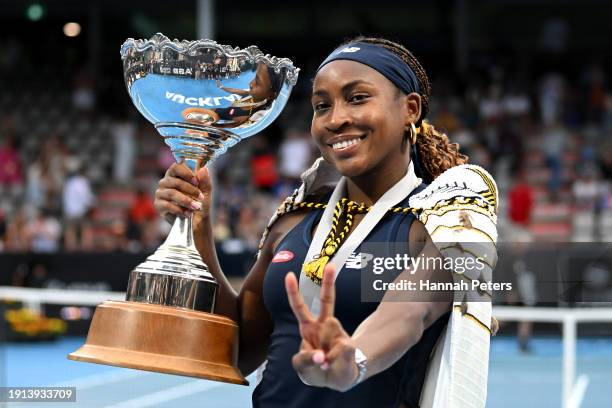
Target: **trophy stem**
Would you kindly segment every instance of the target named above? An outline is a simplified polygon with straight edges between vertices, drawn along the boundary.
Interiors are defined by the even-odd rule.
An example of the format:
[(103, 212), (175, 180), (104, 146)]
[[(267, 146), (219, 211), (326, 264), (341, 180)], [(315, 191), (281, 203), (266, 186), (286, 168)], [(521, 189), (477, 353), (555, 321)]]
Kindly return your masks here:
[(168, 246), (183, 247), (192, 251), (197, 251), (195, 244), (193, 232), (193, 214), (188, 215), (187, 217), (177, 216), (169, 234), (162, 246)]
[(177, 217), (165, 242), (144, 262), (136, 267), (130, 274), (126, 296), (126, 300), (130, 301), (167, 306), (171, 306), (206, 312), (213, 312), (216, 292), (218, 284), (201, 258), (195, 246), (193, 231), (193, 214), (188, 217)]

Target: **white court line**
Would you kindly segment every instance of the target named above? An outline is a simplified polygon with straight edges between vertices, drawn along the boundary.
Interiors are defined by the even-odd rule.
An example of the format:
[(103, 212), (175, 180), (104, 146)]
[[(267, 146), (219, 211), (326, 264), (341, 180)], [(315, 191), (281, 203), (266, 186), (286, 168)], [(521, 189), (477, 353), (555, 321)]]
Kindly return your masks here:
[(106, 406), (105, 408), (140, 408), (147, 407), (187, 396), (220, 386), (220, 384), (207, 381), (196, 380), (180, 385), (176, 386), (129, 400), (123, 402), (118, 404)]
[(52, 385), (54, 387), (76, 387), (78, 391), (103, 385), (121, 381), (129, 379), (153, 374), (154, 373), (132, 370), (119, 370), (101, 373), (66, 381)]
[(589, 383), (589, 378), (586, 374), (581, 374), (578, 378), (575, 384), (570, 397), (569, 406), (575, 408), (580, 408), (585, 393)]

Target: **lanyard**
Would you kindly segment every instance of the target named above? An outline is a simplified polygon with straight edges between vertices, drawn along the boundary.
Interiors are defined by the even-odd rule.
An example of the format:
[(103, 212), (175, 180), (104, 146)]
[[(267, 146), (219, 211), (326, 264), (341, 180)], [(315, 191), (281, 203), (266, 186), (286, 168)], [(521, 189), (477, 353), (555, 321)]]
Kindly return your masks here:
[[(411, 160), (406, 175), (387, 191), (371, 208), (364, 218), (328, 262), (334, 265), (336, 271), (335, 280), (349, 257), (384, 216), (390, 208), (396, 205), (421, 184), (421, 179), (416, 177), (412, 161)], [(317, 228), (306, 256), (304, 264), (313, 259), (320, 254), (322, 246), (332, 226), (333, 211), (346, 189), (346, 178), (342, 177), (331, 196)], [(320, 308), (320, 287), (307, 277), (303, 265), (299, 283), (300, 291), (312, 314), (318, 316)]]

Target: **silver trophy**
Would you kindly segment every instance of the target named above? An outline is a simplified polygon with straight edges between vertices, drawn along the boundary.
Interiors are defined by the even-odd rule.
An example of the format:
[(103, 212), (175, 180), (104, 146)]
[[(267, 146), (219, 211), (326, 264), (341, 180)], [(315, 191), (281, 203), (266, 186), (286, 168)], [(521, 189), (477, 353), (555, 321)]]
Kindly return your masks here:
[[(184, 162), (194, 172), (224, 153), (229, 148), (244, 139), (260, 132), (276, 119), (285, 106), (291, 91), (297, 80), (299, 70), (290, 60), (263, 54), (255, 45), (242, 49), (219, 44), (212, 40), (172, 41), (159, 32), (148, 40), (128, 39), (121, 48), (125, 83), (134, 105), (155, 127), (171, 150), (176, 160)], [(106, 302), (98, 307), (85, 346), (69, 356), (73, 359), (188, 375), (237, 383), (246, 382), (235, 366), (237, 347), (231, 344), (236, 338), (237, 326), (230, 320), (220, 323), (221, 316), (212, 315), (218, 285), (196, 250), (192, 228), (192, 217), (177, 217), (165, 242), (130, 274), (125, 302)], [(194, 336), (194, 331), (208, 339), (217, 338), (209, 354), (187, 355), (181, 351), (168, 353), (167, 341), (180, 341), (181, 336)], [(169, 314), (178, 319), (160, 334), (158, 349), (150, 345), (151, 341), (141, 342), (142, 330), (130, 329), (135, 324), (160, 328)], [(139, 353), (154, 353), (161, 359), (176, 358), (158, 365), (142, 360)], [(123, 341), (118, 342), (102, 333), (120, 331)], [(200, 370), (182, 363), (185, 358), (201, 363)], [(214, 365), (233, 366), (227, 373)], [(115, 348), (117, 353), (109, 355), (108, 350)], [(200, 322), (195, 330), (193, 319)], [(235, 328), (228, 331), (224, 324)]]

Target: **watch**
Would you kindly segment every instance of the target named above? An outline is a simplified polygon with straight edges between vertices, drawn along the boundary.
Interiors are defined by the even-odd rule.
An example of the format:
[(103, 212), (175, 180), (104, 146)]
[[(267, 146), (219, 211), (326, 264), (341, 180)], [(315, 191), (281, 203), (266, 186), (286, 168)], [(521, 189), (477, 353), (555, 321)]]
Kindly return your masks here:
[(360, 383), (364, 378), (366, 373), (367, 365), (368, 360), (364, 353), (359, 348), (355, 348), (355, 362), (357, 366), (358, 370), (358, 374), (355, 380), (348, 390), (352, 389), (354, 387)]

